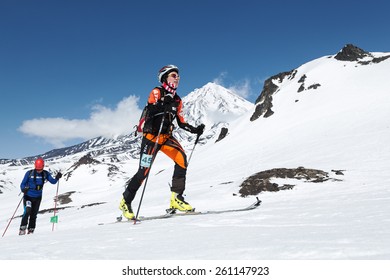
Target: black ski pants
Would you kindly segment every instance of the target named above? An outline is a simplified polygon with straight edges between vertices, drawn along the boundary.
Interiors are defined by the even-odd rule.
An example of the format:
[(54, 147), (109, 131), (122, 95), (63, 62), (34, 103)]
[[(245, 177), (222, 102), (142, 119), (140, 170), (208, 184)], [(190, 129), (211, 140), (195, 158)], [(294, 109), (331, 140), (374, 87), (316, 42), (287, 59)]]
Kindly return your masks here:
[(185, 183), (187, 167), (187, 158), (184, 150), (178, 141), (173, 136), (166, 134), (162, 134), (158, 140), (157, 151), (154, 151), (154, 147), (156, 146), (157, 136), (148, 133), (142, 138), (139, 166), (138, 170), (128, 183), (127, 187), (123, 195), (126, 202), (130, 204), (133, 200), (138, 190), (150, 171), (153, 155), (156, 155), (159, 150), (172, 159), (175, 163), (174, 171), (172, 179), (171, 191), (179, 194), (183, 194), (185, 187)]
[(26, 195), (24, 195), (23, 202), (24, 207), (24, 211), (20, 227), (25, 227), (28, 225), (27, 229), (35, 229), (37, 216), (42, 198), (43, 197), (34, 198), (36, 197), (30, 197)]

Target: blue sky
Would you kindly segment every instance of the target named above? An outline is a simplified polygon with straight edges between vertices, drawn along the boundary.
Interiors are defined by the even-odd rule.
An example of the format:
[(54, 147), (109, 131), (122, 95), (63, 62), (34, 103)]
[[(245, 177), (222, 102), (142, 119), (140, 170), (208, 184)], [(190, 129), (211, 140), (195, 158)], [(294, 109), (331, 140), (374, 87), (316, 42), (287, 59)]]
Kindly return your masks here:
[(389, 19), (389, 5), (384, 1), (372, 1), (358, 4), (354, 1), (258, 1), (254, 0), (228, 1), (199, 0), (195, 1), (66, 0), (0, 0), (0, 70), (1, 118), (0, 158), (18, 158), (40, 154), (59, 147), (72, 145), (100, 135), (109, 136), (131, 131), (151, 89), (158, 85), (157, 72), (165, 64), (174, 64), (180, 67), (181, 80), (178, 92), (182, 97), (211, 81), (215, 81), (228, 88), (232, 88), (253, 103), (260, 93), (265, 79), (280, 72), (288, 71), (316, 58), (337, 53), (346, 43), (351, 43), (367, 51), (376, 52), (390, 52)]

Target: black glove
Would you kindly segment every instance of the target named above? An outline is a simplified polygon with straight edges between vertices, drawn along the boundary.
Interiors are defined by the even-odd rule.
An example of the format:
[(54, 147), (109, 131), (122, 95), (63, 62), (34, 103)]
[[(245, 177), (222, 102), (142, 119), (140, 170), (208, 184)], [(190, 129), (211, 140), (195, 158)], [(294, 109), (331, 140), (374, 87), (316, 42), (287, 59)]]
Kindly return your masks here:
[(55, 178), (57, 181), (62, 177), (62, 173), (60, 172), (58, 172), (55, 177)]
[(203, 134), (205, 126), (206, 125), (202, 124), (198, 126), (195, 128), (195, 133), (199, 136)]
[(27, 193), (29, 189), (28, 185), (27, 187), (25, 187), (22, 191), (24, 194), (28, 194)]

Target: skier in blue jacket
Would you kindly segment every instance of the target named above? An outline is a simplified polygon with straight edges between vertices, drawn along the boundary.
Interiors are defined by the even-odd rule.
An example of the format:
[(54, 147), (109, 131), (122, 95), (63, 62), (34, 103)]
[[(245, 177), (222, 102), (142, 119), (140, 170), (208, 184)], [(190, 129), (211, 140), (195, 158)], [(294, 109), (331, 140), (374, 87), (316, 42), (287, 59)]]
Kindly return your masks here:
[(19, 232), (19, 235), (23, 235), (26, 233), (26, 229), (28, 229), (28, 234), (32, 234), (34, 232), (36, 225), (36, 220), (42, 198), (42, 193), (44, 184), (46, 180), (55, 185), (62, 176), (61, 172), (58, 172), (54, 179), (48, 170), (44, 170), (44, 161), (42, 158), (38, 158), (35, 162), (34, 169), (27, 171), (22, 181), (20, 186), (21, 190), (24, 194), (23, 200), (24, 208), (24, 212), (23, 214)]

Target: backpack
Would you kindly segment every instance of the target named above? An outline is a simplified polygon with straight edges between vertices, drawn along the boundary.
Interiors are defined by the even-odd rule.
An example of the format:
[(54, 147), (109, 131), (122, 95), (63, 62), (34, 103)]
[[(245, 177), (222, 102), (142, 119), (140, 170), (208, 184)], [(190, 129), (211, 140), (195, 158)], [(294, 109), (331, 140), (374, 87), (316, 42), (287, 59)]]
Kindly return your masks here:
[(143, 129), (144, 129), (145, 122), (149, 116), (148, 105), (146, 104), (142, 112), (139, 120), (138, 125), (135, 126), (136, 130), (135, 132), (135, 136), (144, 134), (143, 133)]
[[(145, 132), (144, 129), (145, 122), (149, 121), (150, 115), (148, 108), (148, 104), (147, 102), (141, 114), (138, 124), (138, 125), (133, 126), (135, 127), (135, 136), (140, 135), (141, 135)], [(159, 89), (160, 91), (160, 92), (164, 89), (161, 87), (157, 87), (154, 89)]]

